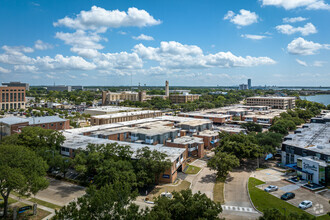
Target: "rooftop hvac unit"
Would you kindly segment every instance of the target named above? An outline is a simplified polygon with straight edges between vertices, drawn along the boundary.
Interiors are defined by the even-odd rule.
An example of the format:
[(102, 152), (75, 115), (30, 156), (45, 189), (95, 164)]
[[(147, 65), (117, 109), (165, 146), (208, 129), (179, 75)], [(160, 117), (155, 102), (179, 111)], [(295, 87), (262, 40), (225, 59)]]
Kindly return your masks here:
[(320, 149), (324, 149), (324, 146), (318, 145), (317, 148)]

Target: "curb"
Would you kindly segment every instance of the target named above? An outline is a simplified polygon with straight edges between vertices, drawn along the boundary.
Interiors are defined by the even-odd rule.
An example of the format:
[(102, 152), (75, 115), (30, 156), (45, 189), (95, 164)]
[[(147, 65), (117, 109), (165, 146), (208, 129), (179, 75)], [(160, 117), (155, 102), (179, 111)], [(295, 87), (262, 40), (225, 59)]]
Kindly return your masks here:
[[(249, 188), (248, 187), (249, 179), (248, 180), (246, 186), (248, 194), (249, 200), (252, 206), (259, 214), (264, 214), (256, 208), (253, 203), (250, 197)], [(251, 174), (249, 178), (251, 177), (253, 175)]]

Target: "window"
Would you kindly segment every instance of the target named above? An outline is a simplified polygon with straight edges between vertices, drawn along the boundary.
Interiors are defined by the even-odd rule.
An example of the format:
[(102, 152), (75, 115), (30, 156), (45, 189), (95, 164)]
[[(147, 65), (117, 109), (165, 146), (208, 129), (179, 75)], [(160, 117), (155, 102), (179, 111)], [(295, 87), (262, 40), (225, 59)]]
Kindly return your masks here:
[(53, 126), (53, 124), (50, 125)]
[(42, 125), (42, 127), (45, 127), (45, 125)]
[(60, 126), (62, 126), (62, 123), (60, 123)]

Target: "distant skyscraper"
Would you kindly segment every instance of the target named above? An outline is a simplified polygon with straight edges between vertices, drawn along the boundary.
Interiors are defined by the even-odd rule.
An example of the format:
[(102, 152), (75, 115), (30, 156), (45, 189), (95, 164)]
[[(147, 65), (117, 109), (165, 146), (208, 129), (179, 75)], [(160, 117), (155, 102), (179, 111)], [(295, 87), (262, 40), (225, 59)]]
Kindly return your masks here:
[(251, 89), (252, 87), (251, 83), (251, 79), (248, 79), (248, 89)]

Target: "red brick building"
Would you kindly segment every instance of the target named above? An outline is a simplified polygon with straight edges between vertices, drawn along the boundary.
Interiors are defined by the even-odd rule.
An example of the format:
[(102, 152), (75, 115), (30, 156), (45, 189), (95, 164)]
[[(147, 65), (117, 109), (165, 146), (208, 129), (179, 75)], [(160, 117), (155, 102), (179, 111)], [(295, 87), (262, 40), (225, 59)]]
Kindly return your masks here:
[(1, 137), (6, 136), (17, 133), (20, 133), (22, 128), (29, 126), (37, 126), (41, 127), (45, 129), (60, 130), (69, 129), (70, 127), (69, 120), (60, 118), (61, 117), (55, 116), (35, 117), (27, 118), (13, 117), (15, 116), (11, 117), (7, 117), (0, 119), (0, 133)]
[(8, 110), (15, 109), (13, 110), (21, 109), (25, 109), (26, 102), (25, 98), (26, 94), (26, 89), (25, 87), (15, 86), (0, 86), (0, 109), (3, 110)]

